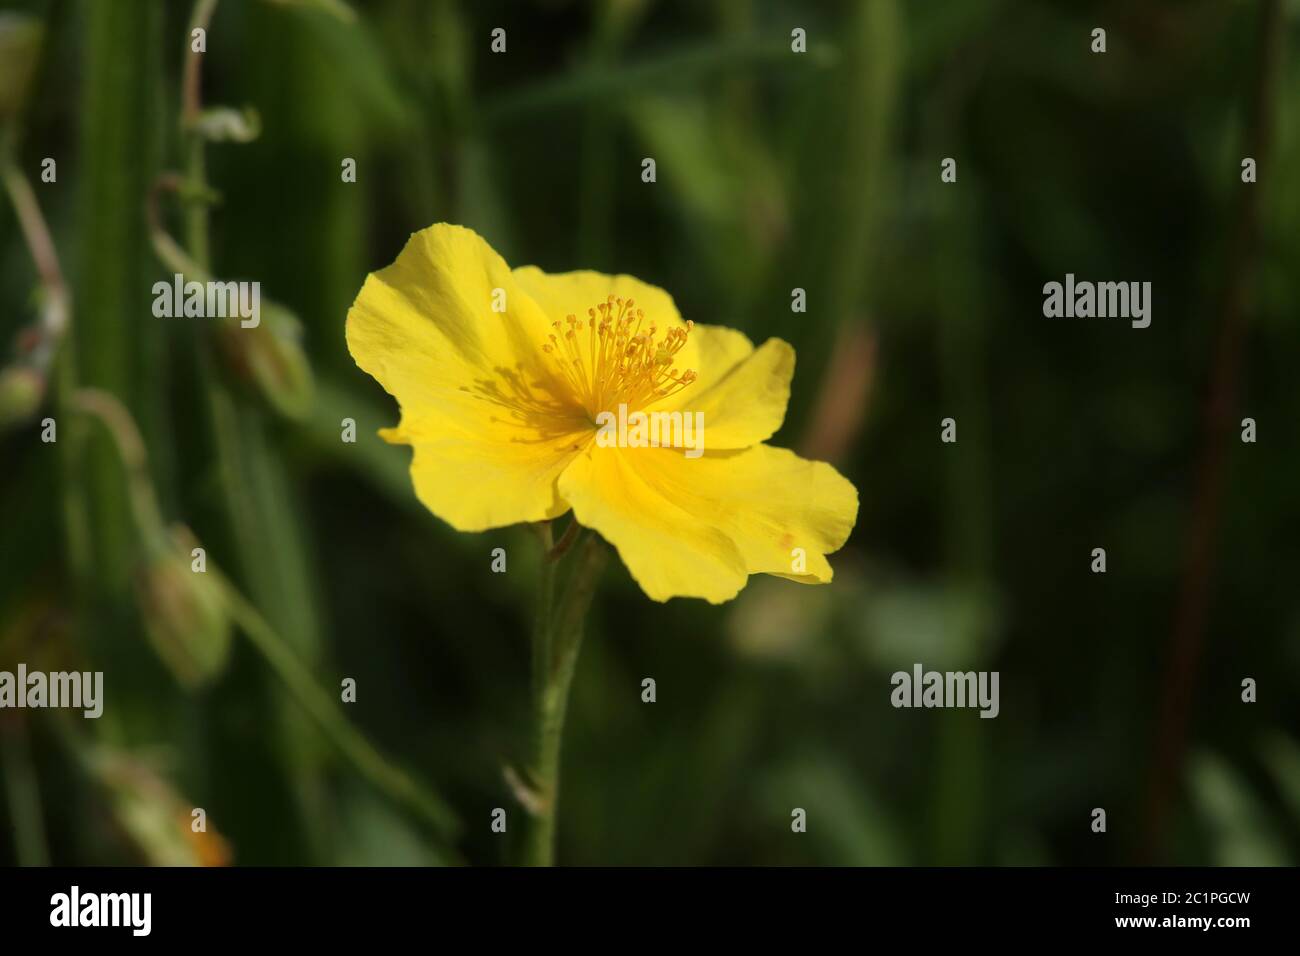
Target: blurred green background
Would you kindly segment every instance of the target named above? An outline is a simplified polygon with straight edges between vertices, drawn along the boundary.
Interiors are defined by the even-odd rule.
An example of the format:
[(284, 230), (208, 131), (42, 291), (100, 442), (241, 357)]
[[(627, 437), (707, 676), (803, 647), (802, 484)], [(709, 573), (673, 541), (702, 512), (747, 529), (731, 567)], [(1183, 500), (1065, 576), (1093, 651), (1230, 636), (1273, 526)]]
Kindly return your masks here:
[[(439, 220), (475, 228), (513, 265), (628, 272), (670, 290), (685, 317), (791, 341), (799, 356), (788, 417), (774, 442), (835, 463), (860, 488), (861, 516), (828, 588), (757, 577), (733, 604), (650, 603), (616, 563), (606, 572), (576, 676), (565, 747), (558, 860), (574, 864), (1294, 864), (1300, 854), (1300, 534), (1297, 279), (1300, 274), (1300, 66), (1298, 2), (979, 0), (529, 2), (220, 0), (202, 59), (202, 105), (255, 109), (260, 136), (204, 142), (179, 121), (191, 4), (145, 0), (4, 2), (0, 78), (5, 163), (27, 181), (50, 228), (73, 304), (69, 333), (57, 342), (39, 329), (50, 306), (10, 197), (0, 203), (0, 361), (43, 389), (39, 408), (10, 389), (0, 449), (0, 668), (103, 669), (107, 703), (98, 722), (58, 711), (0, 710), (0, 860), (6, 863), (489, 864), (511, 861), (523, 816), (502, 775), (529, 757), (528, 632), (538, 556), (527, 528), (460, 536), (419, 507), (405, 474), (410, 452), (374, 437), (398, 411), (346, 354), (343, 319), (366, 274), (393, 261), (409, 233)], [(116, 395), (138, 423), (163, 517), (185, 523), (342, 715), (446, 810), (424, 815), (362, 775), (239, 629), (227, 654), (184, 604), (172, 629), (140, 587), (171, 587), (133, 517), (114, 442), (75, 402), (86, 386)], [(205, 321), (153, 317), (151, 284), (173, 273), (150, 245), (149, 196), (165, 229), (222, 278), (255, 279), (287, 312), (242, 354)], [(1002, 713), (891, 708), (889, 674), (918, 662), (933, 670), (999, 670)], [(1041, 288), (1065, 276), (1154, 283), (1153, 324), (1043, 318)], [(1259, 183), (1241, 183), (1240, 158), (1258, 154)], [(1206, 396), (1227, 398), (1225, 417), (1206, 426)], [(489, 830), (493, 807), (511, 813), (505, 837)], [(1240, 443), (1241, 417), (1257, 419), (1258, 442)], [(1107, 548), (1108, 573), (1090, 573), (1092, 548)], [(942, 158), (958, 160), (958, 182), (940, 183)], [(494, 547), (507, 548), (508, 573), (490, 573)], [(207, 811), (208, 834), (191, 832), (191, 807)], [(791, 833), (793, 807), (808, 810), (808, 833)], [(494, 27), (507, 30), (507, 53), (488, 52)], [(938, 440), (946, 416), (957, 419), (958, 443)], [(1258, 703), (1240, 701), (1245, 677), (1259, 681)], [(1107, 53), (1089, 52), (1096, 26), (1107, 28)], [(657, 680), (657, 703), (641, 703), (642, 678)], [(1107, 833), (1091, 832), (1092, 808), (1107, 809)], [(58, 442), (41, 442), (42, 418), (57, 420)], [(807, 313), (791, 312), (791, 289), (806, 289)], [(657, 183), (640, 181), (645, 156), (657, 159)], [(358, 699), (339, 704), (339, 682), (351, 677)], [(793, 28), (807, 30), (807, 53), (791, 52)], [(347, 417), (357, 421), (357, 443), (339, 441)]]

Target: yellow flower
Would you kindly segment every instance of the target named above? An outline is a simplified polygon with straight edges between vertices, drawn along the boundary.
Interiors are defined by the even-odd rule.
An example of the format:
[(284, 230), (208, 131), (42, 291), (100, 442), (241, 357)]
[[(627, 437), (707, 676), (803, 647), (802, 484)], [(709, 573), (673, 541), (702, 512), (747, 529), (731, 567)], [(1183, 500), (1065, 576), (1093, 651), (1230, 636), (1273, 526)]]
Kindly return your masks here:
[[(763, 444), (783, 423), (794, 365), (793, 348), (774, 338), (757, 348), (738, 330), (683, 322), (669, 294), (634, 278), (581, 271), (549, 276), (535, 267), (511, 268), (479, 235), (462, 227), (439, 223), (413, 235), (394, 264), (368, 277), (348, 315), (346, 335), (351, 355), (401, 404), (401, 424), (380, 433), (387, 441), (413, 446), (411, 475), (418, 500), (458, 530), (472, 531), (555, 518), (572, 509), (578, 521), (609, 540), (646, 594), (657, 601), (687, 595), (718, 603), (734, 598), (752, 573), (770, 573), (806, 583), (828, 583), (833, 573), (825, 555), (842, 547), (856, 520), (857, 492), (833, 467)], [(704, 425), (702, 454), (688, 435), (665, 428), (660, 447), (629, 447), (596, 434), (622, 404), (626, 413), (677, 412)]]

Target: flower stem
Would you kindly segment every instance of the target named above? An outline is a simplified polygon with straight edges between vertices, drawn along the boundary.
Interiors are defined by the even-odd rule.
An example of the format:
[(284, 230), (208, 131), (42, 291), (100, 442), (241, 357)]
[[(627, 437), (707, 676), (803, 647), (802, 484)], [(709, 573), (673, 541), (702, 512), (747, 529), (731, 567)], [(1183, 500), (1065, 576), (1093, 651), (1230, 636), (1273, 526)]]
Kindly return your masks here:
[[(418, 813), (445, 840), (453, 839), (459, 826), (452, 809), (438, 796), (381, 754), (360, 731), (343, 716), (335, 703), (296, 654), (292, 647), (230, 580), (213, 567), (209, 572), (215, 579), (230, 616), (265, 659), (296, 700), (352, 764), (370, 782), (400, 804)], [(138, 534), (153, 547), (158, 547), (164, 533), (164, 524), (147, 465), (145, 445), (130, 413), (112, 394), (91, 387), (75, 390), (69, 404), (82, 413), (98, 418), (111, 434), (123, 466)]]
[[(1229, 471), (1229, 441), (1250, 318), (1259, 311), (1250, 299), (1259, 270), (1263, 183), (1236, 190), (1233, 229), (1226, 251), (1224, 286), (1218, 308), (1218, 328), (1202, 425), (1202, 446), (1184, 548), (1185, 564), (1163, 678), (1154, 754), (1151, 760), (1143, 843), (1136, 862), (1145, 865), (1160, 862), (1182, 775), (1198, 672), (1203, 657), (1214, 586), (1215, 557)], [(1279, 0), (1267, 0), (1259, 6), (1254, 74), (1248, 94), (1244, 145), (1240, 155), (1252, 157), (1265, 169), (1272, 154), (1278, 115), (1276, 106), (1283, 65), (1284, 10)]]
[[(56, 408), (67, 408), (77, 380), (72, 336), (67, 333), (71, 318), (72, 302), (48, 225), (30, 185), (14, 162), (8, 137), (0, 148), (0, 178), (16, 212), (21, 231), (39, 275), (45, 299), (41, 315), (40, 342), (33, 351), (34, 362), (44, 375), (52, 365)], [(73, 437), (60, 444), (62, 469), (61, 491), (65, 542), (73, 580), (82, 585), (93, 572), (86, 492), (82, 479), (80, 442)]]
[(96, 388), (82, 388), (72, 392), (69, 405), (77, 410), (100, 420), (112, 437), (122, 461), (129, 495), (138, 532), (149, 545), (156, 545), (161, 538), (165, 527), (148, 467), (145, 444), (129, 411), (112, 393)]
[(49, 852), (44, 821), (42, 816), (40, 784), (32, 756), (27, 725), (20, 716), (0, 727), (0, 769), (3, 773), (13, 827), (13, 834), (16, 860), (19, 866), (48, 866)]
[(21, 231), (37, 269), (46, 298), (41, 317), (41, 333), (49, 353), (53, 353), (67, 325), (70, 308), (69, 296), (52, 237), (30, 184), (13, 162), (6, 148), (0, 160), (0, 176), (16, 212)]
[(536, 798), (524, 849), (524, 864), (532, 866), (548, 866), (553, 863), (559, 790), (561, 746), (570, 687), (582, 640), (585, 621), (606, 556), (605, 546), (597, 536), (588, 533), (575, 550), (575, 559), (558, 602), (554, 600), (558, 562), (543, 560), (537, 624), (533, 636), (534, 689), (534, 759), (530, 777)]
[(182, 88), (182, 110), (181, 121), (186, 157), (186, 172), (192, 192), (186, 207), (186, 239), (189, 257), (205, 270), (209, 264), (208, 219), (208, 198), (203, 194), (207, 191), (204, 138), (195, 126), (201, 111), (201, 54), (194, 51), (190, 37), (195, 29), (208, 30), (218, 0), (198, 0), (194, 6), (187, 35)]
[[(214, 328), (196, 357), (199, 388), (203, 394), (233, 553), (232, 570), (249, 599), (238, 611), (255, 610), (264, 629), (244, 627), (255, 643), (259, 636), (275, 635), (293, 659), (262, 650), (281, 678), (291, 682), (293, 662), (306, 674), (319, 658), (320, 638), (308, 564), (291, 498), (290, 480), (272, 442), (262, 412), (241, 401), (233, 384), (222, 377)], [(209, 205), (217, 198), (207, 181), (204, 137), (197, 124), (203, 110), (202, 71), (206, 54), (193, 51), (192, 30), (210, 27), (218, 0), (196, 0), (185, 40), (180, 122), (184, 175), (162, 178), (145, 209), (156, 251), (169, 268), (196, 279), (212, 275)], [(321, 755), (311, 746), (312, 728), (296, 708), (276, 708), (287, 741), (285, 776), (301, 808), (302, 830), (310, 852), (322, 857), (328, 852), (330, 824), (323, 807), (325, 769)], [(383, 769), (314, 698), (298, 698), (328, 733), (335, 733), (345, 754), (378, 786), (410, 794), (410, 788)], [(177, 192), (183, 204), (183, 248), (164, 233), (155, 203), (159, 188)], [(299, 680), (297, 689), (304, 691), (307, 685)]]

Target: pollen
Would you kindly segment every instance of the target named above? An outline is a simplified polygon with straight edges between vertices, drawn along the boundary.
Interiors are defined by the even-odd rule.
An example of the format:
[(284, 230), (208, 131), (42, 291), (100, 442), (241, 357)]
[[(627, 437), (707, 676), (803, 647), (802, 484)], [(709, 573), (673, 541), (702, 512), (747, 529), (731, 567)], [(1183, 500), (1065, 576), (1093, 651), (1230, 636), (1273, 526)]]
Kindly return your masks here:
[(695, 370), (678, 370), (675, 357), (686, 343), (694, 323), (687, 321), (684, 328), (670, 328), (661, 336), (653, 321), (647, 325), (644, 311), (635, 307), (634, 299), (609, 296), (607, 300), (588, 309), (585, 321), (572, 314), (552, 323), (553, 330), (541, 348), (551, 359), (558, 376), (591, 415), (625, 404), (629, 410), (641, 409), (678, 392), (697, 380)]

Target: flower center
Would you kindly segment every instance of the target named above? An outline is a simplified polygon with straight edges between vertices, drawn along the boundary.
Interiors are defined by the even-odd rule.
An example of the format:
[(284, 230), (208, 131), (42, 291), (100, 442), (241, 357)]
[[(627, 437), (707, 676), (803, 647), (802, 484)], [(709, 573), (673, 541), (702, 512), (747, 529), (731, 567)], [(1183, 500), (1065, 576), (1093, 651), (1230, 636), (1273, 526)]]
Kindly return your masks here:
[(698, 378), (694, 370), (677, 371), (674, 358), (685, 344), (694, 324), (687, 320), (685, 328), (671, 328), (658, 340), (658, 328), (652, 321), (646, 328), (644, 311), (634, 308), (634, 300), (610, 295), (607, 301), (588, 309), (585, 323), (572, 314), (552, 323), (553, 330), (541, 348), (551, 359), (560, 379), (582, 403), (591, 416), (624, 404), (632, 411), (648, 406), (687, 387)]

